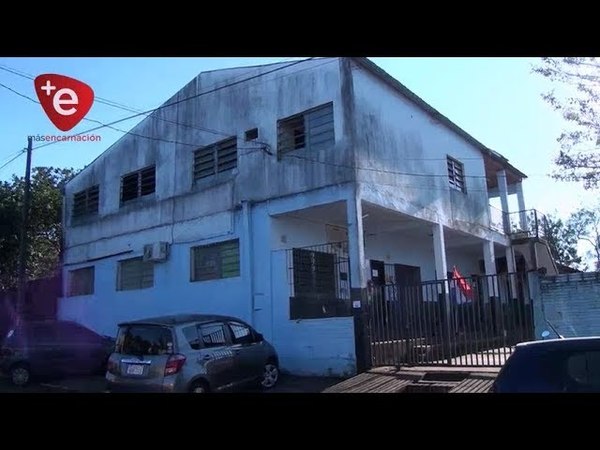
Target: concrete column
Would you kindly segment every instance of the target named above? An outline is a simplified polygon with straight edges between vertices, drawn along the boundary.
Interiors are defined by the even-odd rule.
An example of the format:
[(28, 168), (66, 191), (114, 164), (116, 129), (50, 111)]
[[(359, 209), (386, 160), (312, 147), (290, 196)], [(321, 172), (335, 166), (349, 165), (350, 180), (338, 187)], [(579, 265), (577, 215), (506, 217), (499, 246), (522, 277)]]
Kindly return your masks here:
[(253, 246), (252, 239), (253, 235), (252, 231), (251, 206), (248, 201), (242, 201), (242, 215), (243, 219), (242, 224), (241, 257), (241, 265), (243, 273), (243, 277), (247, 280), (249, 308), (249, 316), (248, 321), (250, 325), (255, 326), (254, 284), (253, 257)]
[(365, 267), (364, 232), (363, 233), (362, 207), (360, 198), (356, 196), (347, 200), (348, 241), (350, 270), (350, 288), (365, 288), (367, 283)]
[(443, 280), (447, 278), (447, 263), (445, 247), (445, 241), (443, 225), (440, 223), (436, 224), (433, 224), (433, 232), (434, 254), (436, 273), (436, 279)]
[(516, 264), (514, 252), (513, 248), (510, 246), (506, 248), (506, 252), (505, 250), (507, 265), (507, 270), (509, 274), (510, 294), (513, 299), (518, 298), (517, 281), (516, 274), (515, 276), (516, 270)]
[[(494, 241), (484, 241), (483, 246), (484, 259), (485, 273), (487, 275), (497, 275), (496, 269), (495, 256)], [(488, 280), (489, 297), (497, 297), (498, 295), (497, 278), (490, 276)]]
[(523, 189), (522, 182), (518, 182), (516, 185), (516, 190), (518, 205), (519, 212), (520, 226), (522, 230), (527, 231), (528, 228), (526, 211), (526, 207), (524, 199)]
[(502, 213), (503, 217), (503, 226), (505, 233), (509, 233), (510, 231), (509, 211), (508, 198), (508, 190), (507, 179), (505, 170), (497, 171), (497, 175), (498, 191), (500, 196)]
[(368, 307), (366, 296), (367, 277), (365, 271), (365, 257), (362, 207), (360, 193), (358, 186), (346, 200), (347, 214), (350, 279), (350, 293), (354, 332), (356, 365), (356, 372), (360, 373), (368, 369), (372, 364), (371, 355), (370, 338), (367, 327), (364, 312)]

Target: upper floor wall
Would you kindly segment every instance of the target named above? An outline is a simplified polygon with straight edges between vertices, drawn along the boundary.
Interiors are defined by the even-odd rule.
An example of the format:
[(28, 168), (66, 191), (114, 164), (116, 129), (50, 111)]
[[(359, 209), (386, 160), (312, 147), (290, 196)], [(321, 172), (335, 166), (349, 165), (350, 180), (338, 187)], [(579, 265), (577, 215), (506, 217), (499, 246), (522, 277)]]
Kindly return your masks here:
[[(353, 170), (338, 167), (345, 162), (349, 145), (344, 130), (343, 103), (348, 100), (342, 96), (339, 57), (312, 60), (202, 73), (165, 103), (174, 105), (161, 108), (145, 119), (92, 163), (66, 187), (65, 223), (70, 230), (67, 234), (67, 246), (132, 232), (145, 226), (158, 226), (234, 208), (243, 200), (258, 201), (351, 181)], [(300, 130), (293, 124), (297, 114), (305, 127)], [(278, 154), (278, 147), (293, 146), (284, 154)], [(304, 157), (321, 161), (318, 165)]]
[[(401, 192), (403, 209), (414, 215), (441, 221), (447, 226), (468, 231), (474, 231), (489, 223), (488, 197), (484, 161), (481, 151), (406, 97), (363, 66), (352, 63), (352, 74), (355, 104), (355, 122), (356, 166), (370, 170), (357, 170), (358, 179), (362, 182), (378, 185), (383, 195)], [(454, 177), (448, 176), (451, 167), (454, 173)]]

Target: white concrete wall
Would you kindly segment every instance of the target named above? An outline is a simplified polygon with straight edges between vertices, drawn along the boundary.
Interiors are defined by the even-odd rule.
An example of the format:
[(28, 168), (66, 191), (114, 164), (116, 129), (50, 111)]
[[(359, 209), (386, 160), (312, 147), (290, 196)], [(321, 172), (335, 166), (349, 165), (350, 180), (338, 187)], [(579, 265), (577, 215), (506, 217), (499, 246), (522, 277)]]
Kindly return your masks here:
[[(358, 170), (359, 181), (364, 183), (363, 190), (365, 199), (431, 221), (440, 221), (446, 226), (483, 237), (490, 236), (488, 202), (483, 156), (479, 150), (429, 115), (401, 94), (361, 67), (354, 65), (352, 71), (355, 103), (356, 165), (374, 170)], [(451, 156), (463, 163), (466, 180), (466, 194), (449, 188), (446, 156)], [(409, 174), (419, 174), (428, 176), (417, 176)]]

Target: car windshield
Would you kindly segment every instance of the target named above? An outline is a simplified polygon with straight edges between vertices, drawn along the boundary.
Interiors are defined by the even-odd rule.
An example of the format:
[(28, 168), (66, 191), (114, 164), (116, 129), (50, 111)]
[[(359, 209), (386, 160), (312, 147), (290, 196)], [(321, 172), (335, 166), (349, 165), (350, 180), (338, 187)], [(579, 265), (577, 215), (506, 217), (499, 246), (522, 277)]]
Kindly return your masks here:
[(147, 325), (130, 325), (122, 327), (119, 331), (117, 343), (117, 353), (136, 355), (160, 355), (173, 353), (173, 340), (171, 331), (167, 328), (159, 326)]

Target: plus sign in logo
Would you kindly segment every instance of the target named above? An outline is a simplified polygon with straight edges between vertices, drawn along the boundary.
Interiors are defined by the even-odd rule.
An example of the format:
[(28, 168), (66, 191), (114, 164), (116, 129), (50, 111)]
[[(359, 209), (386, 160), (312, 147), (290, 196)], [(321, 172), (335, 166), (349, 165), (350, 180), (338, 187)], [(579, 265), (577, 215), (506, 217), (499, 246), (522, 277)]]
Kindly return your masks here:
[(66, 76), (54, 74), (43, 74), (36, 77), (34, 81), (35, 89), (39, 100), (48, 117), (55, 126), (60, 130), (64, 132), (71, 130), (74, 127), (83, 119), (90, 109), (93, 103), (94, 97), (94, 93), (91, 87), (80, 81)]

